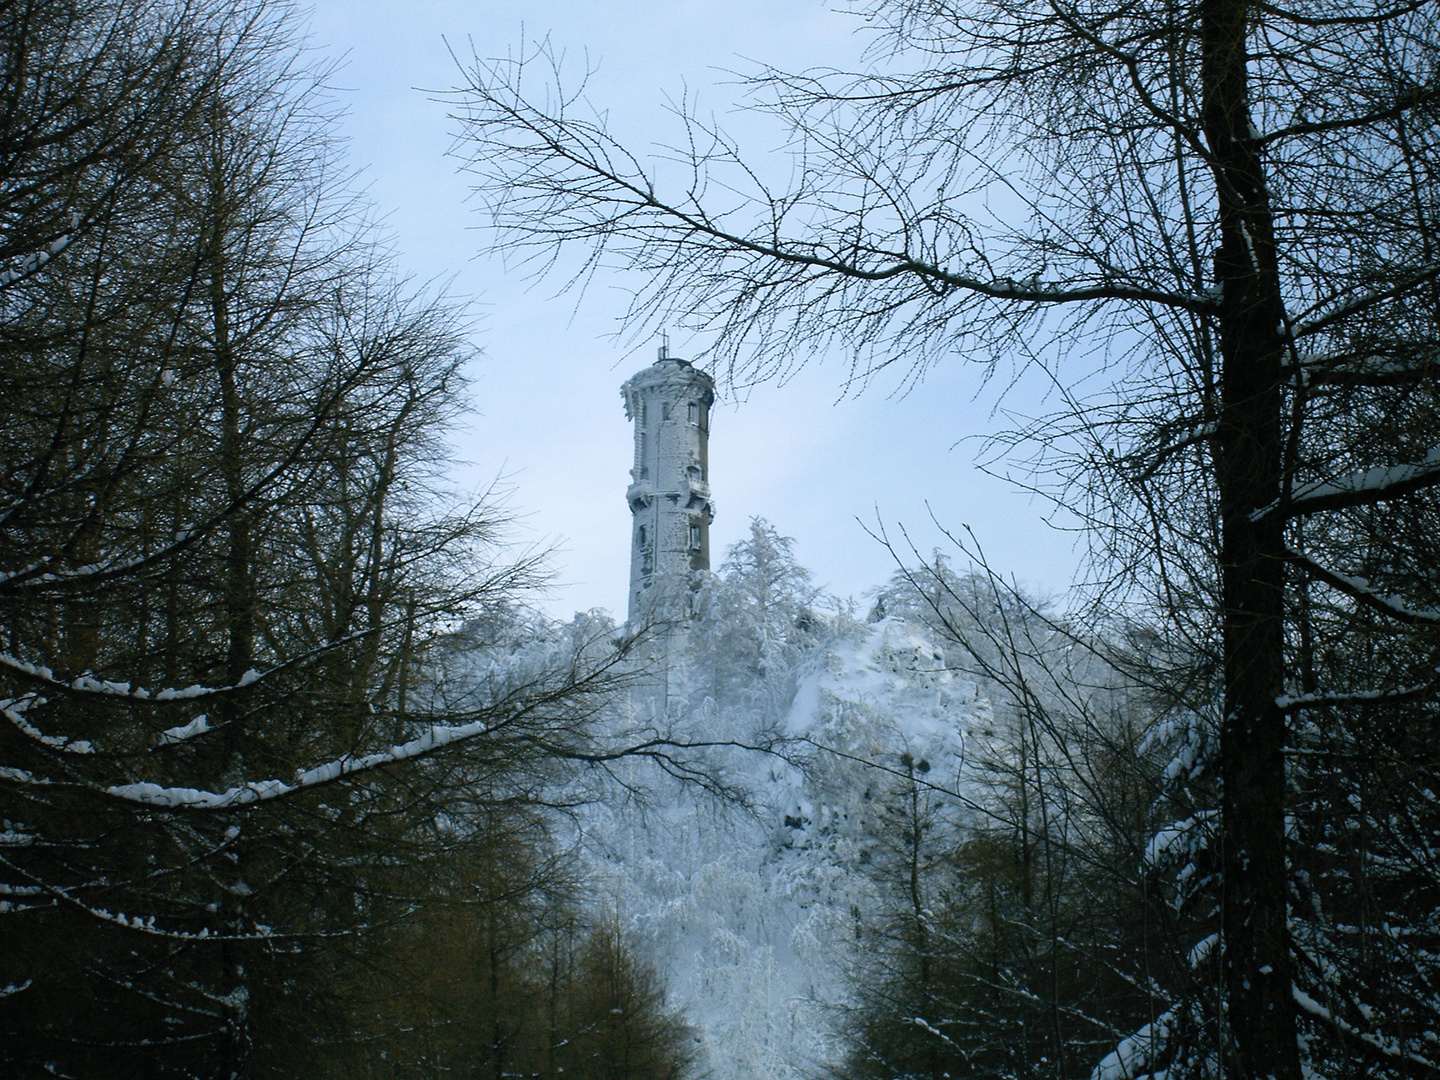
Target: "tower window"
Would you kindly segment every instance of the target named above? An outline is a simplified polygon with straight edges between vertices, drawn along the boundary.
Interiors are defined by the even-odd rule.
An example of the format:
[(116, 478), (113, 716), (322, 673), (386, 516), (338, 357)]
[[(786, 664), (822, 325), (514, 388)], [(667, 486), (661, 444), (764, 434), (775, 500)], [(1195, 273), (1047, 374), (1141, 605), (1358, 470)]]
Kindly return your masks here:
[(637, 538), (639, 546), (643, 548), (647, 542), (647, 527), (643, 524), (639, 526), (638, 531)]
[(689, 528), (690, 549), (695, 550), (699, 550), (701, 546), (702, 534), (702, 529), (700, 523), (691, 521)]
[(667, 402), (662, 404), (662, 420), (669, 420), (671, 416), (671, 404)]
[(696, 402), (690, 402), (688, 405), (688, 420), (690, 424), (699, 426), (700, 422), (700, 405)]

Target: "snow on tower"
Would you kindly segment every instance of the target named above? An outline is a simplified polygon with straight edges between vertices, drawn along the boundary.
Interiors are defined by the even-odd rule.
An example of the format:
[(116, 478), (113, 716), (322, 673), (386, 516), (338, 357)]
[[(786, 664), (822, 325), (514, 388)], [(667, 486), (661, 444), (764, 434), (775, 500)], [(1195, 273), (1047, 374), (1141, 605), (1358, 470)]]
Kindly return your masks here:
[(713, 379), (684, 360), (668, 356), (668, 346), (661, 346), (657, 362), (631, 377), (622, 387), (627, 418), (633, 421), (635, 452), (627, 498), (632, 514), (632, 546), (628, 617), (633, 628), (649, 623), (670, 624), (683, 620), (689, 612), (694, 571), (709, 570), (709, 528), (715, 514), (708, 481), (708, 437), (711, 407), (715, 399)]

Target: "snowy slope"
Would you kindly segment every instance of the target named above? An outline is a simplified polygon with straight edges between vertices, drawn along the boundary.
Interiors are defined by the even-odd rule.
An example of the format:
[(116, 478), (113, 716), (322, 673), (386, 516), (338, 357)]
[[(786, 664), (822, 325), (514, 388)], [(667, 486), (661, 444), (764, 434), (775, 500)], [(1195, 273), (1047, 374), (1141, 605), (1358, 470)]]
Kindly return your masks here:
[(972, 732), (991, 727), (989, 707), (969, 684), (944, 668), (941, 653), (923, 627), (892, 619), (869, 625), (838, 619), (824, 642), (787, 674), (789, 707), (780, 715), (708, 698), (670, 703), (710, 733), (783, 735), (783, 755), (733, 755), (727, 764), (754, 801), (750, 813), (717, 802), (692, 788), (675, 786), (643, 811), (634, 807), (599, 808), (589, 825), (597, 874), (668, 980), (673, 998), (695, 1025), (715, 1080), (814, 1075), (816, 1066), (841, 1057), (845, 976), (859, 919), (877, 900), (867, 869), (877, 791), (903, 774), (902, 761), (923, 762), (927, 777), (946, 787), (964, 783), (965, 749)]

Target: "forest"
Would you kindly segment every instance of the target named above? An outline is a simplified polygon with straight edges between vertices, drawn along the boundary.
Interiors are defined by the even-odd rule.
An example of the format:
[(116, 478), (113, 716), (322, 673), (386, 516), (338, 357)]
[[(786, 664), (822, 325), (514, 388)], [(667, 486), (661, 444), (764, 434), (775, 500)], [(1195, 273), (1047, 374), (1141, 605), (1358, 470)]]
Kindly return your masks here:
[(992, 438), (988, 451), (1082, 524), (1087, 564), (1069, 594), (1034, 596), (958, 525), (941, 550), (921, 551), (903, 527), (873, 526), (895, 572), (860, 599), (818, 588), (780, 522), (763, 521), (689, 582), (691, 617), (678, 629), (627, 624), (599, 609), (557, 621), (532, 602), (552, 567), (517, 545), (503, 499), (459, 491), (447, 464), (483, 335), (468, 305), (405, 277), (343, 154), (327, 63), (306, 48), (303, 12), (280, 0), (0, 0), (0, 1062), (13, 1077), (441, 1077), (1232, 1080), (1437, 1076), (1440, 1067), (1440, 13), (1431, 0), (1135, 0), (857, 0), (847, 6), (870, 45), (863, 70), (753, 68), (745, 101), (785, 131), (788, 186), (776, 187), (715, 121), (678, 103), (664, 169), (618, 139), (567, 59), (543, 39), (497, 61), (461, 53), (445, 101), (495, 249), (576, 288), (609, 271), (631, 275), (630, 331), (682, 326), (711, 344), (701, 360), (725, 388), (778, 378), (831, 352), (855, 375), (949, 363), (1037, 369), (1054, 385), (1053, 409)]

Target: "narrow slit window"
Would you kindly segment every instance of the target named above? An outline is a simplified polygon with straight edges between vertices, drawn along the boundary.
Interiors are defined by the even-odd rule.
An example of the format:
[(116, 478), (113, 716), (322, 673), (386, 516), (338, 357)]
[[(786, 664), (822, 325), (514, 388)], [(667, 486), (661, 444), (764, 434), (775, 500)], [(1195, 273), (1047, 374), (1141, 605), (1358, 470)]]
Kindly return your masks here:
[(698, 522), (692, 522), (689, 527), (690, 546), (692, 550), (698, 550), (701, 546), (702, 531), (701, 526)]
[(696, 402), (690, 402), (688, 405), (688, 423), (698, 426), (700, 423), (700, 405)]

